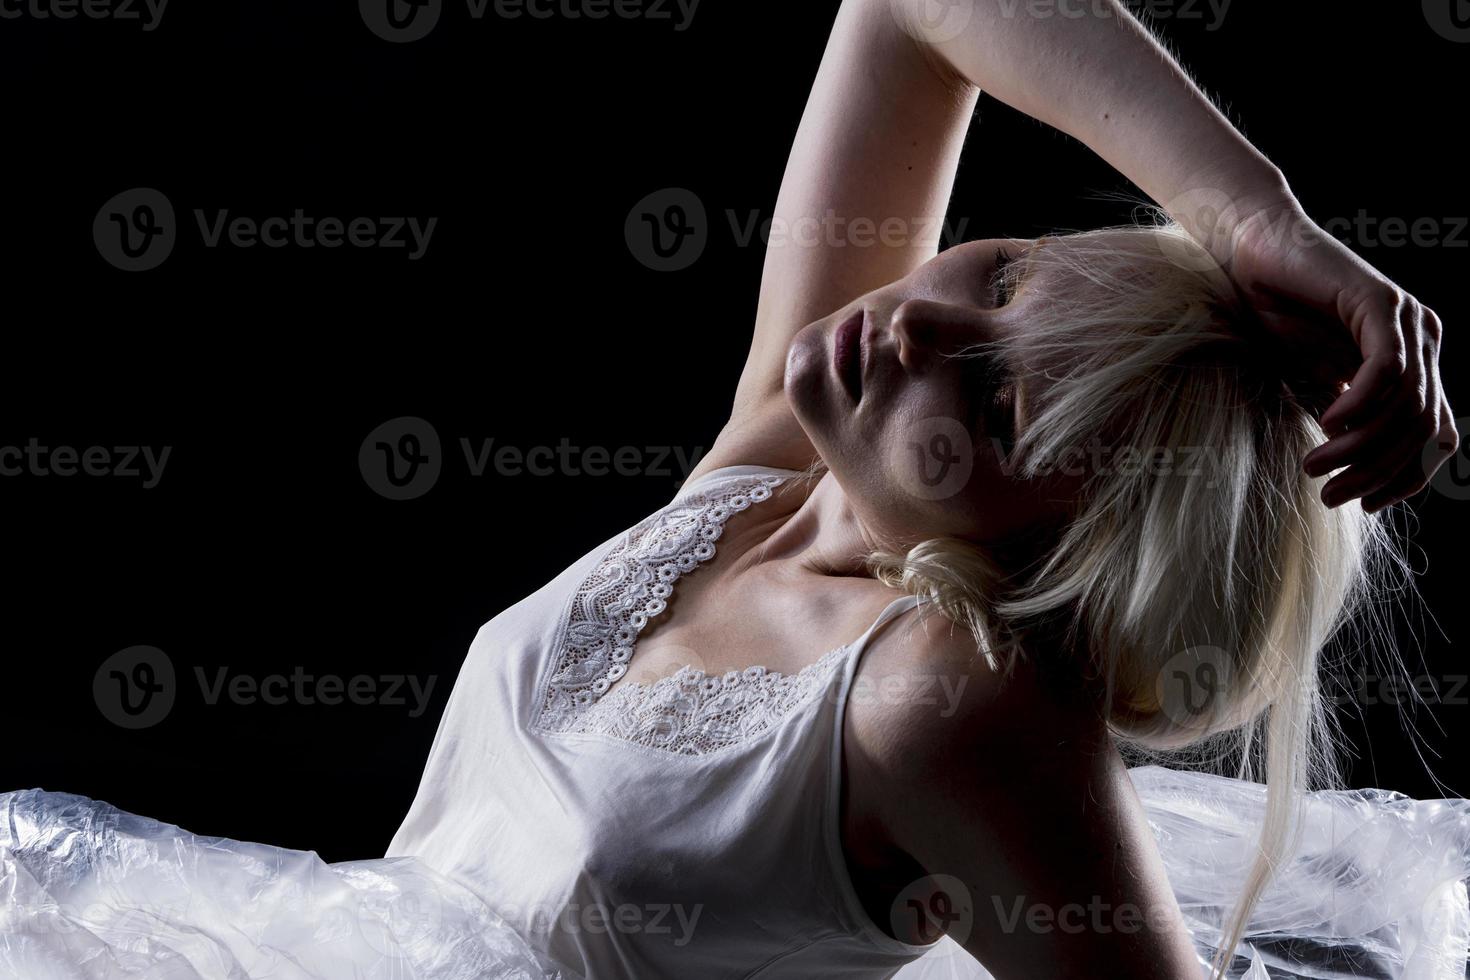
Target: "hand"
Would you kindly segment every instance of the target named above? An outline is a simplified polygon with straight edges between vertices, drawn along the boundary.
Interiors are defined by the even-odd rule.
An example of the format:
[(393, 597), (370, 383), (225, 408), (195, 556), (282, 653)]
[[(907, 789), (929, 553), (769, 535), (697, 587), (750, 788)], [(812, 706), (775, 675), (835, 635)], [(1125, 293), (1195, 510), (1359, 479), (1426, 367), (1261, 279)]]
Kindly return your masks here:
[(1274, 337), (1301, 358), (1303, 367), (1319, 381), (1328, 381), (1340, 392), (1319, 420), (1329, 439), (1306, 456), (1303, 470), (1313, 478), (1344, 467), (1323, 487), (1322, 500), (1332, 508), (1361, 496), (1365, 511), (1373, 512), (1418, 493), (1459, 446), (1453, 413), (1443, 393), (1438, 366), (1442, 327), (1439, 317), (1311, 221), (1293, 199), (1256, 210), (1234, 227), (1228, 271)]

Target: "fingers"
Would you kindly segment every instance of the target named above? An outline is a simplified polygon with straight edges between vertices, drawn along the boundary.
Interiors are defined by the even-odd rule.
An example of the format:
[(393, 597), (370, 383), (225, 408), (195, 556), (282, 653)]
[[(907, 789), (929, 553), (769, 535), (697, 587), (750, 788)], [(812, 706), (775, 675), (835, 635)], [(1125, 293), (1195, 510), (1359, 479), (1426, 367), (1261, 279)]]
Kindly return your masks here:
[(1443, 463), (1455, 454), (1459, 446), (1459, 436), (1454, 424), (1452, 412), (1447, 402), (1442, 402), (1441, 417), (1442, 421), (1436, 433), (1432, 447), (1426, 446), (1421, 458), (1409, 463), (1396, 477), (1383, 487), (1363, 498), (1363, 507), (1366, 512), (1372, 513), (1414, 496), (1423, 490)]
[(1321, 422), (1325, 431), (1334, 434), (1346, 428), (1362, 426), (1374, 413), (1375, 404), (1390, 396), (1401, 382), (1411, 357), (1418, 357), (1417, 351), (1411, 356), (1405, 334), (1406, 320), (1417, 319), (1417, 303), (1391, 286), (1373, 302), (1357, 332), (1363, 362), (1351, 381), (1349, 389), (1323, 414)]
[(1422, 472), (1422, 455), (1425, 446), (1440, 430), (1440, 394), (1435, 367), (1439, 346), (1426, 335), (1425, 310), (1410, 298), (1402, 307), (1398, 330), (1403, 340), (1404, 368), (1398, 375), (1395, 385), (1372, 404), (1373, 414), (1363, 426), (1336, 437), (1309, 455), (1303, 466), (1309, 475), (1317, 475), (1346, 466), (1346, 470), (1333, 477), (1322, 490), (1322, 500), (1331, 507), (1383, 491), (1391, 498), (1413, 483), (1415, 472)]
[(1439, 350), (1443, 325), (1433, 310), (1424, 307), (1423, 312), (1425, 362), (1427, 383), (1426, 402), (1436, 410), (1437, 427), (1430, 443), (1424, 446), (1419, 460), (1405, 467), (1398, 476), (1383, 487), (1364, 497), (1363, 504), (1365, 510), (1371, 513), (1410, 497), (1422, 491), (1442, 465), (1458, 452), (1460, 441), (1453, 411), (1444, 395), (1438, 369)]
[(1443, 326), (1435, 313), (1407, 297), (1400, 317), (1405, 362), (1394, 386), (1369, 404), (1371, 411), (1363, 425), (1341, 432), (1308, 455), (1302, 467), (1309, 476), (1319, 476), (1336, 469), (1343, 469), (1322, 488), (1322, 500), (1332, 508), (1362, 496), (1364, 510), (1373, 513), (1422, 491), (1437, 470), (1459, 448), (1453, 414), (1443, 394), (1438, 368), (1439, 346)]

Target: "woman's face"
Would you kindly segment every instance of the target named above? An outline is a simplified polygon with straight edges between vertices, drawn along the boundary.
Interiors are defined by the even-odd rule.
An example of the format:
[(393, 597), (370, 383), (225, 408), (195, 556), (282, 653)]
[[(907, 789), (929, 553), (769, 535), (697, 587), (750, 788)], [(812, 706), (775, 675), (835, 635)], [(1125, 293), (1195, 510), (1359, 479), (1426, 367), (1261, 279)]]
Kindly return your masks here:
[[(849, 500), (865, 530), (890, 547), (905, 547), (936, 536), (955, 536), (994, 547), (1069, 514), (1080, 486), (1076, 476), (1061, 474), (1026, 481), (1007, 461), (1009, 443), (1026, 424), (1028, 399), (1039, 379), (1007, 377), (992, 356), (951, 357), (971, 344), (996, 341), (1009, 345), (1024, 335), (1028, 315), (1047, 299), (1039, 284), (1026, 274), (1025, 255), (1037, 242), (1007, 239), (970, 242), (944, 251), (906, 277), (867, 294), (798, 332), (787, 353), (785, 387), (796, 416)], [(1022, 277), (1011, 295), (997, 295), (995, 276), (1001, 265), (1016, 261)]]

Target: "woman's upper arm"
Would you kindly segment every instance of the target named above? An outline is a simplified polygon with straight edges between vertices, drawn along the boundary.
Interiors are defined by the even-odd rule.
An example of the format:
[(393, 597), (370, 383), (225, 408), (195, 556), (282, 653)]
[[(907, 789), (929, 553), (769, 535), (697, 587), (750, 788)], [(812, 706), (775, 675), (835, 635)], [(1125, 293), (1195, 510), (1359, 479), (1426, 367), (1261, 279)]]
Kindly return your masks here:
[(728, 455), (735, 444), (759, 443), (763, 432), (775, 436), (763, 452), (776, 458), (721, 459), (715, 464), (741, 463), (806, 464), (813, 451), (796, 426), (784, 418), (783, 377), (786, 351), (793, 336), (808, 323), (828, 315), (864, 293), (903, 276), (937, 252), (945, 211), (976, 92), (967, 83), (950, 77), (898, 26), (887, 0), (844, 0), (838, 13), (789, 156), (772, 219), (763, 268), (752, 346), (736, 392), (731, 428), (712, 452)]
[(957, 76), (951, 76), (898, 26), (888, 0), (845, 0), (839, 11), (796, 134), (777, 199), (763, 269), (751, 356), (741, 383), (742, 394), (762, 395), (779, 389), (786, 347), (795, 332), (866, 292), (901, 277), (936, 254), (959, 156), (973, 107), (975, 90)]
[[(1100, 725), (1079, 723), (1077, 705), (1059, 704), (1028, 680), (1002, 681), (981, 665), (961, 668), (968, 682), (940, 687), (960, 694), (940, 707), (931, 697), (859, 708), (849, 717), (851, 779), (866, 780), (865, 805), (876, 808), (890, 845), (909, 856), (927, 875), (906, 893), (931, 909), (947, 909), (946, 931), (998, 978), (1077, 977), (1140, 980), (1199, 980), (1200, 965), (1127, 771)], [(948, 666), (938, 668), (941, 680), (955, 681)], [(962, 656), (963, 639), (952, 641)]]

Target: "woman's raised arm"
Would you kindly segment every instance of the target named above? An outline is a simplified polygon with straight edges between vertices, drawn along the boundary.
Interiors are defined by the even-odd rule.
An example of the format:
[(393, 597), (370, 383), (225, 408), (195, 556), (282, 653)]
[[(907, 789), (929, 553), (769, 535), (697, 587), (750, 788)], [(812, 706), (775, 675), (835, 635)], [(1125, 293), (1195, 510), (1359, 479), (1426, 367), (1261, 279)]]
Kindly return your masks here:
[(979, 90), (1082, 140), (1156, 200), (1166, 202), (1199, 185), (1218, 188), (1245, 204), (1279, 200), (1286, 188), (1278, 171), (1233, 128), (1141, 25), (1117, 3), (1088, 4), (1086, 16), (1063, 15), (1063, 4), (1018, 0), (843, 0), (782, 177), (765, 259), (752, 348), (738, 387), (732, 419), (709, 462), (757, 462), (801, 467), (814, 453), (783, 401), (782, 384), (787, 345), (798, 330), (870, 290), (904, 276), (935, 254), (958, 162)]
[(775, 207), (764, 262), (752, 347), (740, 380), (730, 422), (700, 469), (734, 463), (759, 463), (800, 468), (812, 461), (815, 451), (792, 415), (782, 391), (786, 354), (791, 338), (803, 327), (876, 288), (904, 276), (937, 253), (941, 228), (977, 93), (901, 30), (886, 1), (845, 0), (837, 15), (790, 152)]
[(1457, 446), (1453, 417), (1437, 376), (1441, 323), (1428, 309), (1310, 223), (1279, 170), (1231, 125), (1144, 27), (1116, 0), (1074, 4), (1051, 0), (844, 0), (805, 110), (779, 192), (763, 269), (753, 343), (736, 395), (732, 418), (704, 465), (744, 461), (802, 467), (815, 453), (786, 404), (782, 389), (786, 350), (796, 331), (870, 290), (902, 276), (934, 255), (961, 148), (979, 89), (1082, 141), (1163, 207), (1228, 269), (1289, 350), (1320, 351), (1324, 322), (1359, 363), (1343, 368), (1343, 357), (1323, 358), (1319, 370), (1352, 387), (1322, 419), (1331, 439), (1310, 456), (1310, 474), (1343, 468), (1322, 493), (1332, 506), (1361, 496), (1374, 509), (1416, 493)]
[(1459, 444), (1453, 416), (1437, 370), (1443, 325), (1436, 314), (1310, 221), (1279, 171), (1242, 136), (1192, 83), (1168, 54), (1116, 0), (954, 0), (937, 6), (926, 0), (890, 0), (908, 30), (956, 72), (998, 99), (1081, 140), (1156, 201), (1227, 269), (1281, 345), (1279, 355), (1299, 362), (1292, 371), (1320, 382), (1350, 385), (1321, 417), (1329, 439), (1306, 458), (1303, 469), (1313, 477), (1340, 470), (1321, 490), (1329, 507), (1362, 498), (1365, 509), (1376, 510), (1418, 493)]

